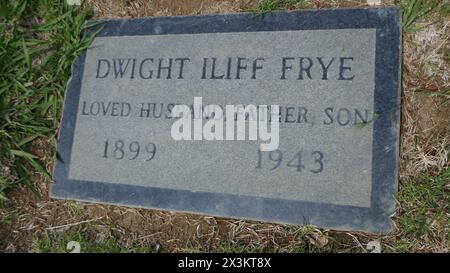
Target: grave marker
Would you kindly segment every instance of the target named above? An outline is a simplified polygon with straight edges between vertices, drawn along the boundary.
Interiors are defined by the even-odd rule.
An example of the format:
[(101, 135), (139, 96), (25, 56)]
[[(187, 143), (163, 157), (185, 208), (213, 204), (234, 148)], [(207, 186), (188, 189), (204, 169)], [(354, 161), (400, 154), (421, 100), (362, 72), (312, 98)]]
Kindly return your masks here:
[[(396, 8), (371, 8), (284, 12), (262, 14), (237, 14), (118, 20), (107, 20), (90, 47), (75, 63), (68, 86), (58, 145), (58, 156), (51, 193), (53, 197), (214, 215), (295, 224), (309, 224), (336, 229), (386, 232), (390, 230), (390, 215), (394, 212), (398, 165), (400, 81), (400, 14)], [(223, 140), (206, 140), (200, 132), (200, 140), (175, 140), (170, 133), (177, 118), (171, 116), (175, 106), (186, 105), (193, 109), (195, 98), (201, 98), (203, 107), (213, 104), (225, 110), (227, 105), (249, 105), (279, 107), (279, 145), (275, 151), (260, 151), (261, 140), (226, 140), (227, 126), (223, 125)], [(198, 125), (202, 126), (209, 120), (205, 118)]]

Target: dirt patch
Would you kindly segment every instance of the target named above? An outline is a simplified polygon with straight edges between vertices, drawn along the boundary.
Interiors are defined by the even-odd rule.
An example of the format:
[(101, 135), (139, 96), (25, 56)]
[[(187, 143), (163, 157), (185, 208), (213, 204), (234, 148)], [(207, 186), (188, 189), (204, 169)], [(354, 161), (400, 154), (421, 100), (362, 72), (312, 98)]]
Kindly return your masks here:
[(126, 1), (108, 0), (88, 0), (89, 4), (91, 4), (94, 9), (95, 18), (128, 18), (152, 16), (163, 16), (192, 15), (231, 12), (238, 12), (246, 9), (254, 5), (258, 1), (252, 0), (231, 0), (227, 1), (213, 0), (170, 1), (160, 0), (147, 1), (143, 0), (130, 0)]
[[(367, 0), (357, 0), (352, 1), (346, 0), (334, 0), (328, 1), (318, 0), (314, 0), (309, 2), (313, 3), (315, 8), (346, 8), (365, 7), (370, 6)], [(400, 1), (390, 0), (381, 0), (377, 6), (384, 6), (397, 4)]]
[(415, 177), (424, 172), (437, 173), (450, 165), (449, 159), (450, 135), (450, 63), (448, 58), (450, 50), (450, 22), (449, 18), (441, 20), (437, 17), (432, 19), (433, 23), (417, 32), (404, 34), (403, 72), (402, 127), (402, 147), (401, 151), (402, 161), (400, 174), (402, 178), (408, 178)]

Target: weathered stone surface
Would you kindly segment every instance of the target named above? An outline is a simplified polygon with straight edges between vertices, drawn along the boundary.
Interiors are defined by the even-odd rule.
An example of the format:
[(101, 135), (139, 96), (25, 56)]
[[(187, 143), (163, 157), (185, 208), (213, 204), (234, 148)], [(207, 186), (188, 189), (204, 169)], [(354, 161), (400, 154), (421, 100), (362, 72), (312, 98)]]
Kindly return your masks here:
[[(399, 117), (399, 74), (400, 30), (398, 10), (390, 8), (377, 9), (352, 9), (270, 13), (265, 15), (239, 14), (104, 21), (104, 26), (90, 47), (75, 63), (72, 78), (68, 86), (58, 148), (61, 160), (57, 160), (52, 191), (54, 197), (146, 207), (288, 223), (305, 223), (332, 228), (385, 232), (390, 229), (390, 215), (394, 208), (394, 196), (397, 185)], [(186, 140), (176, 141), (171, 136), (171, 128), (176, 118), (170, 117), (174, 105), (192, 105), (195, 97), (202, 97), (203, 104), (230, 105), (280, 105), (279, 148), (271, 152), (258, 152), (261, 141), (247, 140)]]

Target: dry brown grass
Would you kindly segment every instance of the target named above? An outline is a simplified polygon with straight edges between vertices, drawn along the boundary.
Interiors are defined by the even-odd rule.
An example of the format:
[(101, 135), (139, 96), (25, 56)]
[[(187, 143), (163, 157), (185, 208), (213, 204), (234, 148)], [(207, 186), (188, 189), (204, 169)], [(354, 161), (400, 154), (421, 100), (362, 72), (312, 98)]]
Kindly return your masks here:
[(181, 1), (153, 0), (147, 1), (143, 0), (131, 1), (105, 0), (87, 0), (93, 6), (95, 14), (95, 18), (128, 18), (152, 16), (163, 16), (192, 15), (231, 12), (238, 12), (251, 6), (257, 1), (254, 0), (230, 0), (226, 1), (214, 0), (199, 0)]
[(415, 177), (419, 174), (425, 172), (439, 172), (449, 166), (450, 124), (450, 107), (449, 103), (450, 93), (450, 61), (448, 55), (450, 51), (450, 19), (436, 21), (432, 17), (430, 25), (417, 32), (404, 34), (404, 46), (403, 63), (404, 67), (403, 84), (403, 110), (401, 155), (402, 159), (401, 170), (401, 178)]
[[(382, 236), (372, 234), (341, 232), (322, 230), (309, 227), (291, 226), (160, 211), (52, 200), (48, 196), (50, 182), (36, 174), (33, 179), (38, 195), (32, 193), (29, 189), (22, 187), (12, 192), (5, 208), (0, 210), (0, 219), (12, 219), (0, 223), (0, 243), (1, 251), (36, 251), (40, 240), (51, 234), (59, 234), (75, 229), (93, 242), (102, 242), (113, 236), (123, 248), (132, 248), (150, 246), (163, 251), (198, 251), (275, 250), (284, 252), (299, 251), (331, 251), (346, 252), (353, 251), (364, 252), (369, 241), (380, 240), (387, 251), (394, 251), (396, 242), (404, 235), (400, 229), (390, 235)], [(421, 173), (438, 173), (449, 166), (450, 125), (449, 84), (450, 71), (448, 55), (450, 51), (450, 20), (447, 18), (431, 24), (418, 32), (404, 34), (404, 64), (401, 142), (401, 169), (400, 176), (402, 181), (417, 177)], [(250, 7), (258, 1), (228, 1), (200, 0), (190, 1), (138, 0), (134, 1), (88, 0), (94, 9), (95, 18), (114, 18), (152, 16), (187, 15), (214, 13), (237, 12)], [(440, 232), (435, 238), (438, 242), (423, 242), (416, 251), (448, 251), (448, 228)], [(318, 8), (365, 6), (367, 1), (332, 1), (312, 0), (313, 7)], [(52, 161), (48, 143), (42, 142), (36, 145), (36, 151), (47, 165), (47, 170), (52, 171)], [(382, 1), (388, 6), (396, 1)]]

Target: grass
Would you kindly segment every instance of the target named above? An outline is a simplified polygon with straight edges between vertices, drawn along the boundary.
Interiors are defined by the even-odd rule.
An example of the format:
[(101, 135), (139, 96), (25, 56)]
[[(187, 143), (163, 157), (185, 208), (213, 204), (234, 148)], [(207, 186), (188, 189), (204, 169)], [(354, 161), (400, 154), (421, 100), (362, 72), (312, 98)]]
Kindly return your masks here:
[(400, 204), (400, 210), (397, 222), (401, 232), (396, 239), (389, 243), (391, 249), (387, 252), (419, 252), (430, 247), (433, 252), (437, 252), (448, 251), (450, 244), (450, 195), (449, 187), (450, 175), (450, 168), (434, 178), (426, 175), (415, 181), (406, 181), (402, 184), (402, 188), (399, 192), (398, 196), (398, 200)]
[(45, 235), (45, 237), (37, 242), (35, 252), (46, 253), (68, 253), (77, 250), (71, 245), (70, 241), (79, 244), (79, 252), (86, 253), (153, 253), (158, 252), (156, 247), (150, 246), (140, 246), (122, 247), (117, 239), (112, 236), (98, 242), (95, 240), (84, 234), (84, 230), (80, 229), (66, 232), (58, 232)]
[(311, 7), (310, 3), (308, 1), (304, 0), (264, 0), (260, 2), (255, 6), (247, 11), (254, 12), (260, 14), (264, 14), (272, 11), (281, 10), (298, 9), (302, 9)]
[(442, 0), (402, 0), (400, 3), (400, 7), (403, 12), (402, 16), (403, 28), (404, 31), (409, 32), (417, 31), (421, 29), (428, 24), (429, 24), (429, 20), (423, 20), (431, 13), (437, 12), (443, 17), (450, 15), (450, 3), (446, 2)]
[(449, 186), (450, 178), (450, 167), (436, 177), (432, 177), (428, 175), (424, 175), (417, 181), (404, 181), (397, 197), (400, 204), (400, 215), (398, 222), (405, 238), (397, 243), (397, 247), (402, 250), (407, 250), (411, 251), (417, 249), (417, 245), (422, 241), (426, 241), (433, 240), (433, 237), (440, 236), (449, 244), (450, 234), (450, 190)]
[(33, 151), (31, 145), (34, 140), (41, 138), (48, 139), (54, 148), (56, 130), (62, 111), (62, 105), (66, 83), (70, 75), (70, 69), (75, 57), (91, 43), (92, 37), (81, 38), (80, 34), (87, 27), (85, 22), (89, 14), (80, 8), (66, 5), (64, 1), (41, 0), (37, 1), (20, 0), (16, 1), (1, 0), (0, 5), (0, 133), (0, 199), (6, 199), (6, 192), (19, 183), (26, 183), (34, 170), (50, 178), (49, 174)]
[(117, 241), (111, 238), (101, 243), (94, 243), (88, 239), (79, 232), (69, 232), (65, 233), (60, 233), (48, 235), (43, 239), (39, 240), (36, 252), (47, 253), (64, 253), (74, 251), (74, 249), (70, 247), (69, 242), (77, 242), (80, 246), (80, 252), (87, 253), (95, 252), (110, 253), (117, 253), (121, 252), (121, 248), (118, 246)]

